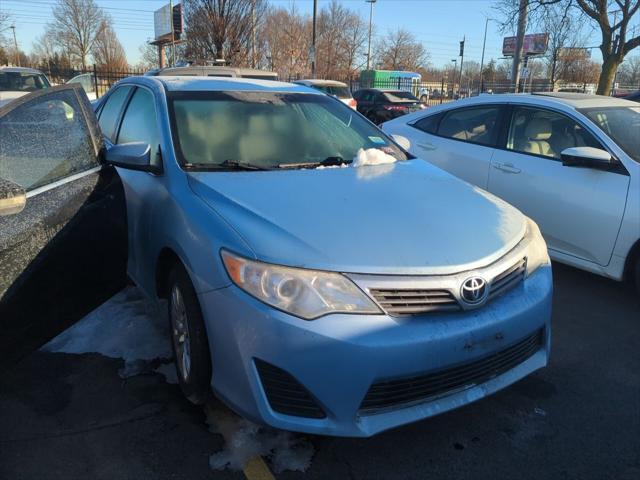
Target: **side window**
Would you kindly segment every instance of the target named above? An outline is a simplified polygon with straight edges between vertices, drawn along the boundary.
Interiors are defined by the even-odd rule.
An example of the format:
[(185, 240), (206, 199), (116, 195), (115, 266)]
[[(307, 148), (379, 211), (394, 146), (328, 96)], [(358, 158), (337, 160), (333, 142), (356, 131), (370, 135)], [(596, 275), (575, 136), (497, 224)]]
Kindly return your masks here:
[(131, 86), (118, 87), (114, 92), (111, 93), (102, 107), (99, 116), (99, 125), (103, 134), (108, 138), (113, 141), (115, 132), (116, 124), (124, 103), (131, 89)]
[(63, 89), (33, 99), (16, 107), (0, 118), (0, 178), (13, 182), (30, 191), (92, 168), (99, 166), (86, 118), (74, 90), (70, 89)]
[(453, 110), (445, 114), (438, 128), (438, 135), (445, 137), (489, 146), (493, 146), (496, 140), (498, 125), (499, 107), (480, 107), (476, 108), (466, 108)]
[(429, 134), (435, 134), (438, 126), (439, 121), (443, 114), (436, 114), (434, 115), (425, 116), (412, 124), (410, 125), (415, 128)]
[(157, 117), (155, 109), (153, 93), (143, 88), (137, 88), (125, 112), (120, 128), (117, 140), (118, 144), (134, 142), (143, 142), (148, 143), (151, 147), (151, 163), (158, 163), (158, 150), (160, 141), (160, 137), (157, 126)]
[(571, 147), (587, 146), (598, 148), (603, 148), (595, 138), (579, 124), (565, 115), (548, 110), (524, 107), (517, 107), (513, 113), (507, 141), (507, 149), (523, 153), (539, 155), (560, 160), (562, 151)]

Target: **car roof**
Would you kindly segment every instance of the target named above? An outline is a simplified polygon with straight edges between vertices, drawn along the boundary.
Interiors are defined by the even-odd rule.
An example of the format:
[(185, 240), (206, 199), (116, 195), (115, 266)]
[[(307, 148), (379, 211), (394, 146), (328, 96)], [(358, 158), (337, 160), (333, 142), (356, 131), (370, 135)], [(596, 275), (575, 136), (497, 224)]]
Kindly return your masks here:
[(204, 73), (211, 74), (233, 74), (241, 76), (270, 76), (277, 77), (277, 73), (269, 71), (249, 68), (242, 68), (225, 66), (190, 65), (192, 66), (174, 67), (168, 67), (161, 69), (155, 69), (147, 73), (159, 76), (174, 76), (179, 75), (182, 73), (186, 75), (200, 74)]
[(530, 94), (493, 94), (481, 95), (450, 102), (430, 108), (432, 112), (467, 106), (501, 103), (515, 103), (554, 107), (563, 107), (573, 109), (606, 107), (621, 106), (634, 106), (634, 102), (614, 97), (564, 92), (542, 92)]
[(44, 74), (41, 71), (36, 69), (24, 67), (0, 67), (0, 72), (11, 72), (15, 73), (19, 72), (23, 73), (27, 73)]
[(159, 76), (157, 77), (134, 77), (139, 80), (144, 79), (143, 82), (152, 78), (157, 81), (162, 83), (167, 91), (254, 91), (277, 92), (308, 93), (313, 94), (324, 95), (322, 93), (306, 86), (273, 80), (267, 80), (247, 78), (210, 77), (200, 76)]
[(294, 83), (303, 85), (314, 86), (334, 86), (347, 87), (347, 84), (345, 83), (334, 80), (318, 79), (303, 79), (292, 82)]

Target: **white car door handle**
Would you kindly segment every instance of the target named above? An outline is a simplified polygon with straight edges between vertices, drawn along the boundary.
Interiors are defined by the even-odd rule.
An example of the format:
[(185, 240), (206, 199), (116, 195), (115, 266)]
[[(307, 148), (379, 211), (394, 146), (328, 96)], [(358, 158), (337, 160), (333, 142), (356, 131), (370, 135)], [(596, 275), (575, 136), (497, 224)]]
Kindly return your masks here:
[(517, 174), (521, 172), (521, 170), (510, 163), (494, 163), (493, 166), (496, 169), (503, 171), (503, 172), (508, 173)]
[(426, 150), (435, 150), (436, 148), (436, 146), (430, 143), (426, 142), (427, 143), (418, 143), (416, 144), (417, 146)]

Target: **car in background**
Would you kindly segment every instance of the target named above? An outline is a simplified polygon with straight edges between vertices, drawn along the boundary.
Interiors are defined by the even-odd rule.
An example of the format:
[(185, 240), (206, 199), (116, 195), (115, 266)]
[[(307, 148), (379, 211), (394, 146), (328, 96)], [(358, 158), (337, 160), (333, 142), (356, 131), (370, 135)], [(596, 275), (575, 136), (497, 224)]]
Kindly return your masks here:
[(347, 105), (354, 109), (357, 109), (357, 103), (352, 95), (348, 85), (342, 82), (332, 80), (314, 79), (305, 79), (301, 80), (297, 80), (292, 83), (310, 87), (337, 98)]
[(30, 68), (18, 67), (0, 67), (0, 106), (1, 106), (15, 99), (35, 91), (50, 88), (51, 85), (45, 74), (38, 70)]
[(357, 102), (357, 110), (375, 124), (379, 124), (397, 117), (425, 108), (419, 99), (409, 92), (402, 90), (362, 89), (355, 92), (353, 96)]
[(558, 261), (617, 280), (634, 277), (640, 290), (640, 106), (630, 101), (616, 98), (573, 93), (543, 93), (530, 95), (507, 94), (476, 97), (440, 106), (382, 124), (383, 131), (408, 138), (410, 152), (472, 184), (490, 192), (515, 206), (538, 223), (546, 239), (551, 257)]
[(81, 85), (87, 96), (89, 100), (93, 102), (98, 99), (97, 94), (95, 81), (93, 73), (84, 73), (86, 74), (81, 74), (74, 77), (65, 83), (72, 84), (77, 83)]
[(628, 95), (624, 97), (624, 99), (640, 103), (640, 90), (637, 91)]
[(117, 168), (125, 189), (129, 230), (128, 274), (148, 298), (167, 308), (179, 382), (185, 396), (197, 404), (206, 401), (212, 391), (237, 412), (250, 419), (284, 429), (327, 435), (367, 436), (452, 409), (500, 390), (548, 363), (552, 275), (545, 244), (535, 224), (511, 206), (407, 154), (393, 140), (342, 103), (306, 86), (246, 79), (163, 77), (129, 77), (116, 84), (97, 104), (98, 123), (106, 141), (105, 160)]
[(125, 199), (121, 181), (114, 167), (105, 165), (102, 159), (102, 138), (92, 110), (80, 86), (76, 84), (36, 90), (0, 107), (0, 331), (0, 368), (9, 365), (44, 344), (101, 304), (126, 285), (127, 232)]
[(160, 69), (153, 69), (146, 73), (145, 76), (206, 76), (236, 78), (246, 78), (262, 80), (270, 80), (274, 81), (278, 80), (278, 73), (269, 71), (256, 69), (212, 65), (214, 66), (200, 65), (189, 65), (185, 66), (168, 67)]

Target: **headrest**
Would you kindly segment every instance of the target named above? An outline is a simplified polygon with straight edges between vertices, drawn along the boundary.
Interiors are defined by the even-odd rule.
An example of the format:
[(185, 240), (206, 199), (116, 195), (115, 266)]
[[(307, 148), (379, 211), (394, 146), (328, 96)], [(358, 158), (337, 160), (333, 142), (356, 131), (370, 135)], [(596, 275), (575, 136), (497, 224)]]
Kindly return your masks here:
[(534, 141), (548, 140), (552, 134), (552, 129), (551, 122), (547, 119), (539, 119), (532, 119), (527, 126), (525, 131), (525, 135), (529, 140)]

